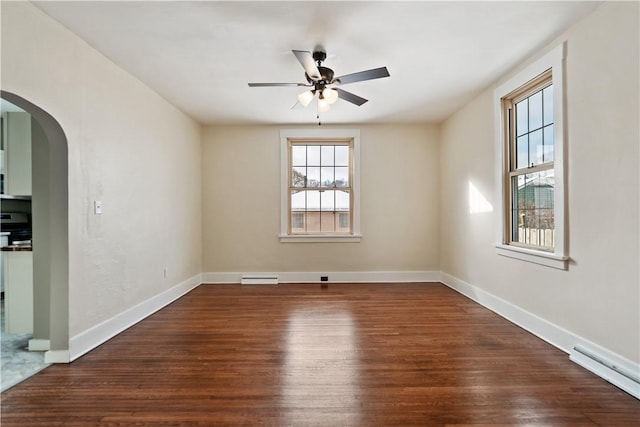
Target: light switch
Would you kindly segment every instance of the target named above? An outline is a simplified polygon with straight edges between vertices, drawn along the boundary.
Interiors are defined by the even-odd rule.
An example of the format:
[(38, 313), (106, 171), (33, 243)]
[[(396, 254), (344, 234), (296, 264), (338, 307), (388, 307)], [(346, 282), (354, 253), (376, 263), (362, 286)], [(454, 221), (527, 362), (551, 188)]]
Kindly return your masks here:
[(101, 214), (102, 214), (102, 202), (97, 200), (95, 201), (94, 202), (94, 212), (96, 215)]

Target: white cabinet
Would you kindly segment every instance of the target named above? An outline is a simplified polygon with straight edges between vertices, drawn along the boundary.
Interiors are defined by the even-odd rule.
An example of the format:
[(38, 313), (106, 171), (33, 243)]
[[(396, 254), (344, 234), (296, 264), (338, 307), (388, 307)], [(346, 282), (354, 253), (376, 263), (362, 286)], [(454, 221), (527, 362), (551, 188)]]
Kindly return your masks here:
[(32, 195), (31, 156), (32, 145), (31, 140), (31, 116), (25, 112), (7, 112), (2, 114), (3, 123), (2, 136), (4, 144), (4, 193), (8, 195), (21, 196), (28, 196)]
[(5, 268), (4, 280), (5, 290), (5, 333), (10, 334), (33, 334), (33, 259), (31, 251), (16, 251), (14, 252), (3, 252)]

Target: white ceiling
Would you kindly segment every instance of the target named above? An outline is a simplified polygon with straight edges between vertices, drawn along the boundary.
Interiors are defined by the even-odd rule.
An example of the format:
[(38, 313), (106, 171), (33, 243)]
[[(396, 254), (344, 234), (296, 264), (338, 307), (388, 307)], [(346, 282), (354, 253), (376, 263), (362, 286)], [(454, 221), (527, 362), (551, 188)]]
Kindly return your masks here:
[(177, 1), (155, 2), (86, 1), (74, 2), (41, 1), (35, 4), (127, 71), (137, 77), (183, 111), (202, 123), (265, 123), (282, 124), (315, 123), (315, 107), (291, 109), (302, 89), (297, 87), (249, 88), (247, 82), (304, 82), (304, 71), (290, 50), (311, 50), (319, 44), (325, 47), (328, 57), (323, 65), (332, 68), (338, 76), (386, 65), (392, 77), (346, 85), (341, 87), (370, 100), (361, 107), (339, 100), (322, 118), (323, 123), (440, 122), (506, 72), (560, 34), (570, 25), (596, 7), (598, 2), (559, 1), (555, 2), (387, 2), (371, 1), (341, 2), (257, 2)]

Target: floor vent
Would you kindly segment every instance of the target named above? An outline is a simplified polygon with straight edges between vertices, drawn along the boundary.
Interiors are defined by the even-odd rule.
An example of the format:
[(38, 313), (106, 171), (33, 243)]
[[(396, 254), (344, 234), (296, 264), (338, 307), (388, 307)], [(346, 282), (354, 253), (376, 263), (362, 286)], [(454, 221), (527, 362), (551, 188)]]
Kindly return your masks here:
[(632, 370), (619, 365), (592, 351), (581, 346), (574, 346), (570, 355), (570, 360), (601, 377), (637, 398), (640, 399), (640, 376)]
[(274, 275), (243, 275), (241, 278), (241, 285), (278, 285), (278, 276)]

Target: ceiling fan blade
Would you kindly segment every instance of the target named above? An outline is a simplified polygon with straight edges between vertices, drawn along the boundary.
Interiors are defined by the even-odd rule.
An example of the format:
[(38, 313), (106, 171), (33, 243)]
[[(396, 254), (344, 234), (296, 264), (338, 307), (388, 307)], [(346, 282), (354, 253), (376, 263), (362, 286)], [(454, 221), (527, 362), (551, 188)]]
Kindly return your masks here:
[(311, 52), (305, 51), (295, 50), (291, 50), (294, 54), (303, 67), (308, 76), (313, 80), (317, 80), (321, 78), (321, 75), (316, 65)]
[(358, 106), (360, 106), (367, 102), (368, 100), (352, 93), (339, 88), (333, 88), (338, 92), (339, 98), (354, 104)]
[(294, 87), (301, 86), (310, 87), (311, 85), (300, 83), (248, 83), (249, 87), (277, 87), (296, 86)]
[(390, 75), (386, 67), (379, 67), (381, 68), (372, 69), (368, 70), (345, 75), (338, 77), (334, 79), (335, 83), (340, 84), (345, 84), (374, 79), (380, 78), (389, 77)]

